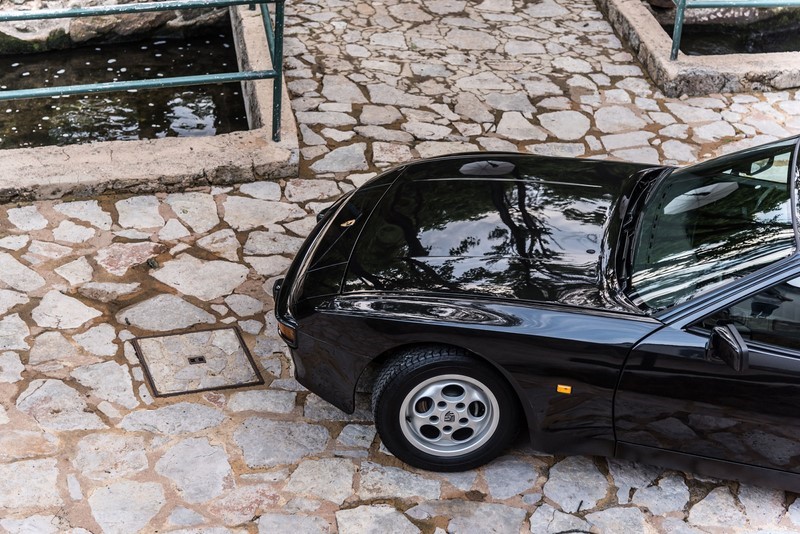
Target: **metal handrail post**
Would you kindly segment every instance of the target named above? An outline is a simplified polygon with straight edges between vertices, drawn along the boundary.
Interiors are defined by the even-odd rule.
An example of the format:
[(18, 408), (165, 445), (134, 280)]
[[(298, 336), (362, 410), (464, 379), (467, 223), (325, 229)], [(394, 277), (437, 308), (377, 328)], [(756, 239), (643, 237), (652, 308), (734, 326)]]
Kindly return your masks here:
[[(284, 13), (284, 0), (276, 0), (275, 5), (275, 15), (274, 46), (269, 48), (275, 48), (272, 54), (273, 60), (272, 64), (275, 75), (273, 86), (273, 117), (272, 126), (273, 140), (276, 142), (280, 141), (280, 122), (282, 110), (282, 82), (283, 66), (282, 62), (283, 56)], [(264, 23), (269, 25), (269, 19)]]
[(672, 45), (670, 57), (670, 60), (676, 61), (679, 50), (682, 33), (684, 19), (687, 0), (678, 0), (675, 17), (672, 40)]

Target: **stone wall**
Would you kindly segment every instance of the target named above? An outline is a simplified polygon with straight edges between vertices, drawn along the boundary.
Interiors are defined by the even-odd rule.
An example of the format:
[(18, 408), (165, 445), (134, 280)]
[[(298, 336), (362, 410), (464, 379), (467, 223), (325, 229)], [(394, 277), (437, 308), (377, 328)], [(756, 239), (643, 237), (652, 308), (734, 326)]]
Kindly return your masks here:
[[(9, 22), (0, 23), (0, 54), (15, 54), (67, 48), (89, 43), (133, 40), (150, 35), (183, 35), (223, 21), (227, 14), (227, 8), (154, 12), (126, 15), (113, 15), (98, 17)], [(0, 10), (9, 11), (85, 7), (100, 4), (97, 0), (64, 1), (22, 0), (0, 0)], [(128, 3), (130, 0), (121, 0), (114, 3)]]

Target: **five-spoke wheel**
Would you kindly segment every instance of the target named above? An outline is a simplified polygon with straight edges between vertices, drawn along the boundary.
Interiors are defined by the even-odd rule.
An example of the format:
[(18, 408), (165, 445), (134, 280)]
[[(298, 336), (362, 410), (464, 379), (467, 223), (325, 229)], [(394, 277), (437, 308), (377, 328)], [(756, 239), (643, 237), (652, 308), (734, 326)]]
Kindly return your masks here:
[(424, 469), (451, 471), (468, 469), (486, 463), (500, 453), (509, 443), (517, 432), (518, 414), (517, 402), (506, 383), (497, 373), (487, 365), (457, 349), (427, 347), (404, 352), (388, 362), (378, 375), (373, 393), (373, 408), (377, 428), (383, 442), (391, 452), (407, 463)]

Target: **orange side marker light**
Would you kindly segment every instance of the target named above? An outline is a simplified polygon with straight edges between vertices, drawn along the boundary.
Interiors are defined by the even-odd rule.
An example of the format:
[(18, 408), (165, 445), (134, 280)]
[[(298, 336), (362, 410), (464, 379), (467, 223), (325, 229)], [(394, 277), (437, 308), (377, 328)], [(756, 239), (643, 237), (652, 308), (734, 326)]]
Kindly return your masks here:
[(572, 387), (568, 385), (559, 384), (558, 386), (557, 384), (557, 391), (558, 393), (567, 394), (571, 394), (572, 391)]

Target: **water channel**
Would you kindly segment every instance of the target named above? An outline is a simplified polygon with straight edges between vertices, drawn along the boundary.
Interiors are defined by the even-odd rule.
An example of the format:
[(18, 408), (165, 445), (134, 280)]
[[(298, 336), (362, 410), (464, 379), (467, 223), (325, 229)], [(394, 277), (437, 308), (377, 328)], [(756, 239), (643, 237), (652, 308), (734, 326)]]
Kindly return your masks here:
[[(175, 136), (207, 136), (248, 129), (240, 82), (222, 84), (0, 102), (0, 148), (13, 148), (71, 144), (95, 141), (151, 139)], [(132, 43), (96, 45), (63, 51), (0, 57), (0, 90), (4, 90), (141, 79), (236, 71), (237, 63), (230, 24), (210, 29), (207, 34), (186, 38), (154, 38)]]
[[(708, 23), (698, 24), (684, 24), (681, 41), (681, 51), (688, 55), (756, 54), (766, 53), (800, 51), (800, 17), (793, 13), (786, 15), (745, 24)], [(673, 25), (661, 25), (671, 38)]]

